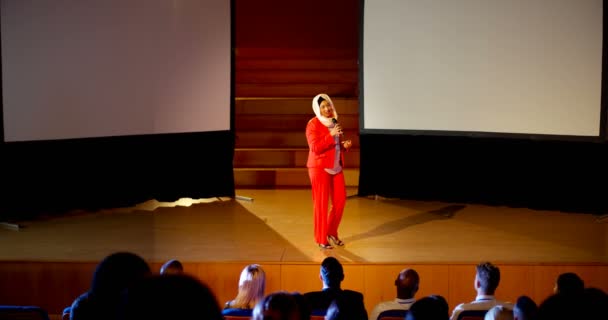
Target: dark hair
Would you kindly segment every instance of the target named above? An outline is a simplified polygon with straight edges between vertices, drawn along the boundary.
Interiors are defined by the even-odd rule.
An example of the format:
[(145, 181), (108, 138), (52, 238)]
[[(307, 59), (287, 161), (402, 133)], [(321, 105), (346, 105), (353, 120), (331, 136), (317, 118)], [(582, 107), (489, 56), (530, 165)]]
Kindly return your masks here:
[(90, 291), (99, 296), (113, 296), (119, 294), (125, 289), (134, 283), (150, 273), (150, 268), (146, 261), (136, 254), (129, 252), (116, 252), (106, 257), (98, 264), (94, 273)]
[(489, 262), (484, 262), (477, 265), (477, 276), (480, 283), (481, 288), (485, 294), (493, 295), (500, 282), (500, 272), (498, 267), (494, 265)]
[(343, 268), (339, 261), (334, 257), (328, 257), (323, 260), (321, 267), (321, 275), (325, 284), (329, 287), (340, 287), (340, 282), (344, 279), (344, 275)]
[(300, 316), (299, 306), (296, 297), (284, 291), (280, 291), (269, 294), (254, 307), (251, 319), (268, 319), (272, 320), (287, 319), (294, 319)]
[(161, 267), (160, 272), (162, 274), (164, 274), (168, 269), (183, 272), (183, 266), (180, 261), (173, 259), (168, 261)]
[(145, 279), (129, 290), (123, 299), (122, 315), (121, 319), (125, 320), (174, 319), (205, 319), (222, 320), (223, 318), (217, 299), (211, 289), (204, 283), (192, 276), (183, 275), (157, 275)]
[(562, 294), (571, 295), (579, 295), (583, 293), (584, 289), (584, 282), (577, 274), (570, 272), (564, 273), (559, 275), (557, 279), (557, 292)]
[(513, 313), (518, 315), (518, 318), (526, 320), (531, 319), (535, 319), (538, 311), (538, 307), (536, 303), (528, 296), (523, 295), (518, 298), (513, 309)]
[(425, 297), (421, 299), (414, 302), (411, 306), (409, 310), (406, 315), (406, 320), (430, 320), (441, 319), (448, 320), (449, 318), (448, 308), (446, 308), (444, 299), (436, 297)]
[(322, 102), (326, 100), (326, 99), (321, 96), (320, 96), (317, 101), (318, 105), (320, 106)]

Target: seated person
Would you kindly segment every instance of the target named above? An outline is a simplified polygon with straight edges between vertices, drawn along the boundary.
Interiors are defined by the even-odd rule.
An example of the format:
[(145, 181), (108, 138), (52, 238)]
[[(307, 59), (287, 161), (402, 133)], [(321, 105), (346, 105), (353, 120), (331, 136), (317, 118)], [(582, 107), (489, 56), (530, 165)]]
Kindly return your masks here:
[(180, 274), (184, 273), (184, 270), (182, 265), (180, 261), (173, 259), (172, 259), (163, 264), (160, 270), (160, 274), (162, 275), (169, 274)]
[(497, 305), (488, 310), (484, 317), (484, 320), (513, 320), (513, 311), (501, 305)]
[(474, 284), (477, 295), (475, 300), (469, 303), (463, 303), (457, 306), (453, 311), (451, 318), (453, 320), (457, 320), (460, 313), (464, 310), (488, 310), (497, 305), (503, 305), (512, 310), (514, 306), (510, 303), (497, 300), (494, 294), (500, 282), (500, 272), (498, 267), (489, 262), (485, 262), (477, 265), (476, 267), (477, 271)]
[(260, 301), (264, 298), (265, 286), (265, 273), (261, 266), (257, 264), (250, 264), (243, 269), (240, 276), (237, 295), (233, 300), (226, 302), (224, 308), (225, 310), (224, 315), (229, 315), (228, 309), (253, 309), (257, 304)]
[(538, 307), (534, 301), (528, 296), (522, 295), (517, 300), (514, 306), (513, 312), (513, 316), (514, 320), (532, 320), (536, 319), (536, 315), (537, 313)]
[(350, 320), (368, 319), (363, 300), (363, 295), (359, 292), (341, 289), (341, 283), (344, 278), (343, 268), (339, 261), (333, 257), (326, 257), (321, 265), (320, 272), (320, 279), (323, 284), (323, 291), (318, 291), (305, 293), (304, 296), (313, 312), (320, 310), (327, 310), (332, 302), (338, 298), (342, 299), (344, 304), (352, 310), (353, 317)]
[(165, 319), (198, 319), (223, 320), (220, 307), (214, 294), (208, 286), (193, 276), (183, 274), (179, 275), (170, 275), (166, 274), (149, 277), (130, 288), (122, 298), (120, 317), (114, 319), (142, 320)]
[(118, 311), (120, 297), (127, 288), (150, 274), (150, 268), (146, 261), (138, 255), (128, 252), (118, 252), (110, 255), (103, 259), (97, 266), (94, 273), (90, 289), (79, 297), (72, 303), (69, 314), (70, 320), (100, 320), (115, 319)]
[(407, 320), (449, 320), (449, 307), (446, 300), (441, 296), (435, 295), (433, 296), (425, 297), (413, 303), (410, 308), (405, 318)]
[(554, 289), (554, 293), (564, 294), (571, 297), (578, 296), (582, 296), (584, 289), (584, 283), (582, 279), (578, 275), (574, 273), (569, 272), (567, 273), (563, 273), (558, 276)]
[(286, 292), (276, 292), (265, 297), (255, 306), (251, 320), (305, 320), (302, 315), (298, 302), (295, 296)]
[(384, 311), (391, 310), (408, 310), (415, 301), (414, 297), (419, 287), (419, 275), (414, 269), (403, 269), (399, 274), (395, 281), (396, 291), (396, 299), (390, 301), (380, 302), (373, 310), (370, 317), (371, 320), (377, 320), (378, 316)]

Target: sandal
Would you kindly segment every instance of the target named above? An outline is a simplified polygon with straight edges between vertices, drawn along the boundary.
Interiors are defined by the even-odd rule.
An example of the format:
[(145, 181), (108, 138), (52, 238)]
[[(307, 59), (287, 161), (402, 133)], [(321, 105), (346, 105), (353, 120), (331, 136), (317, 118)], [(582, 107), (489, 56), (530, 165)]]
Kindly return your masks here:
[(329, 240), (335, 244), (335, 245), (339, 246), (343, 246), (346, 244), (343, 241), (336, 237), (332, 236), (328, 236), (328, 240)]

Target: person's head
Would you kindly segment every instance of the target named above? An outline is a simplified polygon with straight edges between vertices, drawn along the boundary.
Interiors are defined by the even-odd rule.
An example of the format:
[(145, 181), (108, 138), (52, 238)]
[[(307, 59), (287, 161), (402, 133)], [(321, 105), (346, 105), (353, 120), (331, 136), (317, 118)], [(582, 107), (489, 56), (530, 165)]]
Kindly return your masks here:
[(435, 297), (425, 297), (419, 300), (418, 300), (412, 304), (405, 318), (407, 320), (449, 320), (449, 315), (448, 308), (444, 306), (445, 300), (439, 299)]
[(531, 320), (536, 319), (536, 315), (538, 308), (536, 304), (530, 297), (523, 295), (518, 298), (514, 306), (513, 315), (515, 320)]
[(321, 264), (320, 277), (323, 282), (325, 287), (332, 288), (340, 288), (340, 284), (344, 278), (344, 274), (343, 267), (337, 259), (333, 257), (326, 257)]
[(395, 281), (395, 285), (397, 289), (397, 298), (404, 299), (409, 299), (413, 298), (418, 290), (419, 286), (419, 275), (415, 270), (411, 269), (403, 269), (399, 274)]
[(512, 320), (513, 318), (513, 311), (501, 305), (497, 305), (488, 310), (488, 311), (485, 315), (484, 320)]
[(232, 307), (247, 308), (252, 308), (264, 297), (265, 289), (265, 273), (261, 266), (257, 264), (250, 264), (243, 269), (240, 275), (238, 291), (237, 297), (235, 299)]
[(139, 320), (162, 319), (203, 319), (222, 320), (223, 318), (219, 304), (214, 294), (209, 287), (197, 279), (189, 275), (182, 274), (180, 275), (159, 275), (147, 278), (128, 290), (123, 300), (122, 315), (119, 319)]
[(252, 320), (300, 320), (300, 311), (295, 297), (287, 292), (275, 292), (264, 297), (253, 309)]
[(477, 265), (476, 268), (477, 271), (475, 281), (475, 287), (479, 294), (488, 295), (494, 295), (495, 291), (499, 284), (500, 280), (500, 272), (498, 267), (489, 262), (484, 262)]
[(441, 309), (441, 313), (447, 315), (449, 318), (449, 306), (447, 300), (442, 295), (434, 294), (433, 295), (429, 295), (429, 298), (436, 300), (438, 302), (437, 304), (437, 308)]
[(136, 254), (129, 252), (116, 252), (103, 259), (97, 266), (94, 273), (90, 291), (99, 297), (104, 297), (117, 296), (124, 290), (137, 281), (142, 279), (150, 273), (150, 268), (146, 261)]
[(338, 116), (332, 101), (330, 97), (326, 94), (318, 94), (313, 100), (313, 110), (318, 118), (323, 121), (326, 119), (337, 118)]
[(297, 304), (300, 316), (300, 319), (310, 319), (311, 315), (312, 312), (311, 307), (308, 301), (304, 295), (298, 292), (294, 292), (290, 295), (292, 295)]
[(328, 118), (333, 118), (333, 107), (329, 101), (324, 99), (322, 97), (319, 99), (320, 101), (319, 105), (320, 109), (321, 115)]
[(570, 272), (567, 273), (563, 273), (558, 276), (557, 280), (555, 285), (554, 292), (567, 295), (581, 295), (584, 290), (584, 282), (577, 274)]
[(591, 319), (608, 319), (608, 294), (602, 290), (598, 288), (593, 287), (589, 287), (584, 289), (582, 300), (584, 303), (584, 308), (586, 313), (580, 318)]
[(165, 274), (182, 274), (184, 271), (183, 267), (180, 261), (173, 259), (172, 259), (163, 264), (160, 269), (160, 274), (164, 275)]
[(562, 294), (552, 294), (543, 301), (540, 304), (538, 308), (537, 319), (542, 320), (555, 320), (586, 319), (581, 317), (581, 313), (583, 310), (581, 307), (581, 299), (575, 298), (574, 299)]

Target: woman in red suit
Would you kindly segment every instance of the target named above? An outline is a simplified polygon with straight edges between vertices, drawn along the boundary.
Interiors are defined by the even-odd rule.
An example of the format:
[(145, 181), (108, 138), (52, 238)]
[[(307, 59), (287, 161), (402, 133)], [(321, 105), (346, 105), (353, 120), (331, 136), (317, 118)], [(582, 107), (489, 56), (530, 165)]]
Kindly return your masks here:
[[(309, 154), (307, 164), (312, 187), (314, 214), (314, 230), (315, 240), (321, 249), (332, 249), (330, 241), (339, 246), (343, 246), (344, 242), (338, 238), (338, 228), (342, 217), (346, 199), (346, 192), (344, 176), (342, 169), (344, 161), (343, 152), (350, 148), (353, 143), (349, 140), (342, 141), (342, 129), (337, 120), (338, 115), (329, 96), (325, 94), (319, 94), (313, 98), (312, 104), (313, 110), (316, 116), (309, 121), (306, 128), (306, 135), (309, 147)], [(332, 205), (331, 210), (327, 211), (330, 197)]]

